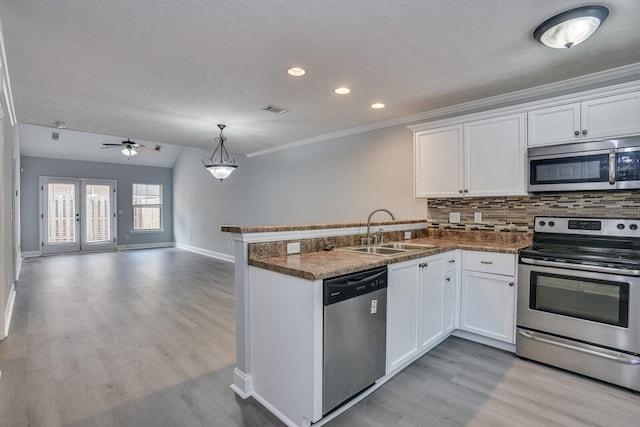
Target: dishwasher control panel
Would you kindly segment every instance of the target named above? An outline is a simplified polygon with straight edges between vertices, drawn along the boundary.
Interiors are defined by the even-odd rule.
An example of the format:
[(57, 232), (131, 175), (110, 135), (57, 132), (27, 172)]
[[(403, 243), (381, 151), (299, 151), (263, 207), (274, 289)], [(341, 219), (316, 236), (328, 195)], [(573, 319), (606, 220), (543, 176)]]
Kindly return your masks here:
[(387, 288), (387, 268), (384, 267), (351, 274), (324, 280), (324, 304), (325, 306), (381, 289)]

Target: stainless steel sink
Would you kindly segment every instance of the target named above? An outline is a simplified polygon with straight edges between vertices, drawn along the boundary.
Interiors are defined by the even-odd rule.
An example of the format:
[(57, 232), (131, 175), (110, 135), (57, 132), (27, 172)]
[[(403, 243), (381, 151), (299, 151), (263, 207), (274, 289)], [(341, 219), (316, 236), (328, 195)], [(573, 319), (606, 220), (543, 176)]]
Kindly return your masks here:
[(414, 244), (396, 243), (388, 243), (380, 246), (380, 247), (385, 248), (397, 249), (404, 250), (423, 250), (433, 248), (437, 246), (433, 245), (418, 245)]
[(353, 247), (343, 248), (341, 249), (352, 251), (354, 252), (365, 253), (383, 255), (393, 255), (400, 254), (406, 252), (405, 250), (385, 247), (376, 246), (374, 247)]

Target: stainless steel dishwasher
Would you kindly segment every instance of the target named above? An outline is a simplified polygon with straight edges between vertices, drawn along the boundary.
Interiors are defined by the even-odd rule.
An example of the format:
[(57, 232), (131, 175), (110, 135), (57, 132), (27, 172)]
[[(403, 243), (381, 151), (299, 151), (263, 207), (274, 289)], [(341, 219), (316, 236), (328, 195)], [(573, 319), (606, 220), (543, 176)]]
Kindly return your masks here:
[(323, 360), (323, 416), (347, 400), (361, 392), (386, 374), (386, 317), (387, 295), (387, 269), (385, 267), (324, 280), (324, 337)]

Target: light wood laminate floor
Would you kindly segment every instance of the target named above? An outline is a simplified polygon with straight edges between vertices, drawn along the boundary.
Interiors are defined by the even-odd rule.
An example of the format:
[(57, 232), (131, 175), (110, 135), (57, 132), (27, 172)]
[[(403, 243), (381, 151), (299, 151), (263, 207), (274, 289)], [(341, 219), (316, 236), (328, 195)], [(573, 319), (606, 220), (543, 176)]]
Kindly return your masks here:
[[(233, 265), (173, 248), (60, 256), (29, 259), (23, 264), (9, 337), (0, 343), (0, 426), (283, 426), (253, 399), (239, 400), (229, 388), (235, 363)], [(326, 425), (367, 427), (372, 426), (640, 426), (640, 394), (517, 358), (511, 354), (457, 338), (450, 338), (381, 387), (376, 392)]]

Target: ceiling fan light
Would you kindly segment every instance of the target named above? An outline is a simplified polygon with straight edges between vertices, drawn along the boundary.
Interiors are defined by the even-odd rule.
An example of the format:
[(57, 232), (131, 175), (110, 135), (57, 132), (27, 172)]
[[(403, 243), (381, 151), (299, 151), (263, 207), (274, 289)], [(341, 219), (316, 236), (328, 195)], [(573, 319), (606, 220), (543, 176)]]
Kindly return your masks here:
[(121, 151), (122, 154), (128, 157), (136, 156), (137, 152), (134, 147), (124, 147)]
[(557, 15), (549, 19), (536, 28), (533, 35), (535, 39), (549, 47), (561, 49), (564, 48), (569, 48), (581, 43), (588, 38), (595, 32), (608, 16), (609, 10), (603, 6), (586, 6), (570, 10)]

